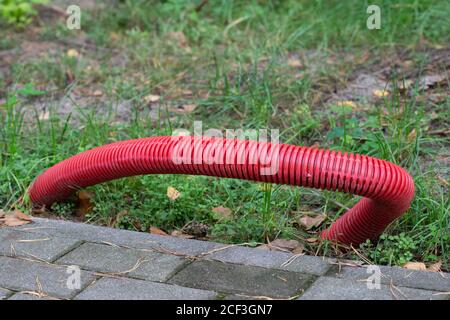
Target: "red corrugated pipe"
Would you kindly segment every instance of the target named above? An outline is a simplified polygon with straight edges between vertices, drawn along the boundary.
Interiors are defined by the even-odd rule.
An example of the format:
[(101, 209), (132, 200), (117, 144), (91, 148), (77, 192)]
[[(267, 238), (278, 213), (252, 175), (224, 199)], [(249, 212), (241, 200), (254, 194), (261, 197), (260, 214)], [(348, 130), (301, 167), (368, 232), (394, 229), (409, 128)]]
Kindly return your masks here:
[(362, 155), (283, 144), (274, 144), (263, 142), (204, 137), (174, 137), (164, 136), (117, 142), (86, 151), (65, 160), (49, 169), (38, 177), (29, 190), (31, 201), (35, 204), (48, 206), (67, 197), (78, 189), (115, 179), (130, 176), (146, 174), (189, 174), (233, 178), (332, 190), (355, 194), (363, 197), (357, 204), (336, 221), (326, 230), (321, 233), (322, 238), (345, 244), (357, 245), (368, 239), (375, 239), (394, 220), (403, 214), (409, 207), (414, 195), (414, 185), (411, 176), (402, 168), (389, 162)]

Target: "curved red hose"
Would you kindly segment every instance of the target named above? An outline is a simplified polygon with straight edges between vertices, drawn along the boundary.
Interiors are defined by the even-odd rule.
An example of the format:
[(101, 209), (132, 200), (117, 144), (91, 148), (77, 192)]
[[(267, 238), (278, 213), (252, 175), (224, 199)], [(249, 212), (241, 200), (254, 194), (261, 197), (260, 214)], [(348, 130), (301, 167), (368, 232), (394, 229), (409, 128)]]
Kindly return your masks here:
[(321, 237), (342, 243), (356, 245), (380, 235), (385, 228), (408, 209), (414, 195), (414, 184), (410, 175), (402, 168), (389, 162), (367, 156), (284, 144), (205, 137), (175, 137), (165, 136), (117, 142), (80, 153), (52, 167), (38, 177), (29, 190), (32, 203), (48, 206), (57, 201), (62, 200), (80, 188), (123, 177), (146, 174), (191, 174), (242, 179), (341, 191), (358, 195), (363, 197), (357, 204), (332, 224), (330, 228), (322, 232)]

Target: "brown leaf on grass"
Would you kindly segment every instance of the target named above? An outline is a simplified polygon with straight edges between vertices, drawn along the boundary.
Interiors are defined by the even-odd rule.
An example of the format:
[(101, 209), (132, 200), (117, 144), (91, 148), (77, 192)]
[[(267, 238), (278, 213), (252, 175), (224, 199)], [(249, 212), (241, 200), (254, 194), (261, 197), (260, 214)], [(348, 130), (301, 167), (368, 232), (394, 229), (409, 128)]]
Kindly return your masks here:
[(266, 244), (264, 244), (257, 246), (256, 249), (266, 250), (267, 251), (271, 251), (271, 247)]
[(170, 186), (167, 189), (167, 197), (171, 200), (173, 201), (180, 197), (181, 193), (176, 189)]
[(303, 252), (304, 248), (303, 244), (299, 243), (297, 240), (277, 239), (267, 244), (267, 247), (271, 250), (285, 251), (289, 251), (295, 254), (300, 254)]
[(93, 192), (85, 190), (82, 190), (78, 192), (77, 208), (75, 212), (75, 216), (81, 219), (84, 219), (87, 214), (92, 211), (92, 210), (94, 206), (92, 202), (91, 201), (94, 197), (94, 196)]
[(427, 270), (433, 272), (441, 272), (442, 262), (441, 260), (438, 261), (428, 266)]
[(152, 226), (149, 229), (149, 233), (154, 234), (165, 236), (169, 235), (168, 234), (162, 230), (156, 227)]
[(402, 267), (404, 268), (412, 270), (425, 270), (427, 269), (425, 264), (421, 262), (408, 262)]
[(0, 212), (0, 224), (8, 227), (12, 227), (24, 225), (29, 223), (32, 221), (31, 217), (16, 209), (12, 214), (6, 214), (2, 209)]
[(285, 249), (290, 251), (295, 249), (299, 244), (299, 242), (295, 240), (279, 239), (277, 239), (269, 243), (269, 246), (274, 247)]
[(232, 214), (232, 210), (228, 208), (221, 206), (214, 208), (211, 210), (222, 218), (227, 219), (231, 219), (233, 215)]
[(326, 215), (321, 214), (314, 217), (307, 215), (304, 216), (299, 219), (299, 223), (307, 229), (305, 230), (308, 230), (314, 227), (317, 227), (326, 219)]

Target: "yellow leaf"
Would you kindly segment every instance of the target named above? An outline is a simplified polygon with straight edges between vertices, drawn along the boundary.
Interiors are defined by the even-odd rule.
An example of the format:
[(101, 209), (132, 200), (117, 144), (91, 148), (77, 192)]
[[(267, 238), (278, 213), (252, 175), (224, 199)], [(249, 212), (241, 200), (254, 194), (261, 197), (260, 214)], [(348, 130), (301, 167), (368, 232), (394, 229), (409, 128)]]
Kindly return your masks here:
[(414, 270), (425, 270), (427, 269), (425, 264), (421, 262), (407, 262), (403, 267), (407, 269)]
[(69, 49), (66, 54), (67, 54), (68, 57), (75, 57), (75, 58), (79, 56), (79, 54), (77, 50), (73, 49)]
[(358, 107), (357, 106), (355, 102), (348, 100), (344, 100), (346, 101), (340, 101), (335, 104), (338, 106), (346, 106), (354, 108)]
[(181, 193), (176, 189), (172, 187), (169, 186), (167, 189), (167, 197), (171, 200), (173, 201), (180, 197)]
[(385, 90), (382, 90), (376, 89), (374, 90), (373, 90), (372, 94), (377, 97), (385, 97), (389, 95), (389, 92)]

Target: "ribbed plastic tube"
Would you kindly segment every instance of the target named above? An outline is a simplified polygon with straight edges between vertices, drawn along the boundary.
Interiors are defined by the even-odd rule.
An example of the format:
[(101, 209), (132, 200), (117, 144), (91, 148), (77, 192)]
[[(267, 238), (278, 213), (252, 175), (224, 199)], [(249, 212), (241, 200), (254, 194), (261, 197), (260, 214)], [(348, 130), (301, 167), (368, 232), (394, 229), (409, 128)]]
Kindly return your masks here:
[(326, 230), (321, 233), (322, 238), (345, 244), (357, 245), (368, 239), (375, 239), (394, 220), (403, 214), (409, 207), (414, 195), (414, 184), (410, 175), (402, 168), (389, 162), (362, 155), (292, 145), (230, 139), (202, 137), (175, 137), (163, 136), (118, 142), (96, 148), (81, 153), (59, 163), (47, 170), (36, 179), (29, 190), (31, 201), (35, 204), (49, 206), (55, 202), (63, 200), (78, 189), (119, 178), (145, 174), (186, 174), (233, 178), (346, 192), (363, 197), (357, 204), (336, 221)]

